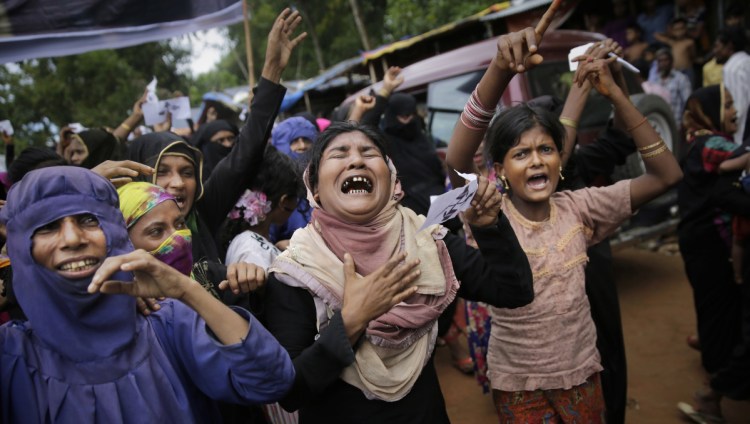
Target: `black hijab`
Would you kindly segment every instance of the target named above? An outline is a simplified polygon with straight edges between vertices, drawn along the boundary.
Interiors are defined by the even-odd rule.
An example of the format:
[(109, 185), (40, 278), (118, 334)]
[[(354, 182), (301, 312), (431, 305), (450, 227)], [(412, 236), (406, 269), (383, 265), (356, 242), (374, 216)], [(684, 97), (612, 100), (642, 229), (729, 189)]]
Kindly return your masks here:
[[(422, 133), (419, 117), (416, 116), (417, 108), (417, 104), (416, 100), (412, 95), (404, 93), (393, 93), (388, 100), (388, 106), (384, 115), (384, 131), (388, 134), (399, 138), (404, 141), (412, 141), (419, 137)], [(408, 123), (404, 124), (398, 120), (398, 116), (409, 116), (414, 115)]]
[(91, 169), (107, 160), (118, 160), (122, 157), (118, 140), (114, 135), (103, 129), (99, 128), (94, 128), (80, 132), (78, 135), (87, 148), (88, 155), (81, 165), (83, 167), (87, 169)]
[(204, 180), (210, 176), (213, 169), (220, 161), (230, 153), (232, 148), (225, 147), (218, 143), (211, 142), (211, 138), (220, 131), (228, 131), (237, 136), (239, 132), (238, 128), (229, 122), (224, 120), (215, 120), (202, 125), (191, 140), (191, 143), (202, 152), (204, 158), (203, 171), (203, 176)]

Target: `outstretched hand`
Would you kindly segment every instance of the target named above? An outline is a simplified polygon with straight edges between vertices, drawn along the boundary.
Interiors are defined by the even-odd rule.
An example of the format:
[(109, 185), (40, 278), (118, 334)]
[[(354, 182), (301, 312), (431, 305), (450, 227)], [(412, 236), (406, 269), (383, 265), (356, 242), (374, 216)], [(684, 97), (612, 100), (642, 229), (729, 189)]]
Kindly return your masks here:
[[(141, 249), (127, 254), (106, 258), (94, 275), (88, 289), (88, 293), (125, 294), (136, 297), (149, 298), (168, 297), (176, 299), (181, 299), (192, 284), (198, 284), (175, 269), (157, 259), (146, 251)], [(132, 272), (134, 277), (132, 281), (110, 280), (110, 277), (119, 271)]]
[(344, 257), (344, 270), (345, 278), (342, 313), (346, 327), (356, 332), (364, 329), (370, 321), (389, 311), (394, 306), (417, 292), (417, 286), (409, 287), (409, 284), (416, 280), (420, 274), (418, 259), (406, 261), (406, 253), (396, 254), (377, 270), (364, 277), (359, 277), (356, 273), (353, 258), (347, 253)]
[(495, 186), (484, 176), (479, 176), (477, 180), (478, 187), (470, 206), (464, 213), (465, 221), (469, 224), (476, 227), (488, 227), (496, 224), (502, 205), (502, 196)]
[(560, 6), (562, 0), (553, 0), (553, 1), (535, 28), (528, 27), (520, 31), (503, 35), (498, 38), (497, 45), (497, 51), (495, 63), (501, 70), (513, 72), (522, 73), (542, 63), (543, 57), (537, 53), (538, 47), (556, 12)]
[(116, 161), (106, 160), (90, 170), (108, 179), (115, 187), (119, 187), (133, 181), (139, 175), (143, 175), (148, 176), (153, 175), (154, 171), (152, 167), (133, 161), (128, 160), (120, 161)]
[(289, 8), (285, 8), (276, 19), (268, 37), (267, 47), (264, 66), (262, 73), (263, 77), (277, 84), (280, 80), (281, 74), (288, 64), (291, 54), (295, 47), (308, 35), (304, 32), (296, 37), (292, 38), (293, 33), (302, 21), (299, 11), (292, 12)]

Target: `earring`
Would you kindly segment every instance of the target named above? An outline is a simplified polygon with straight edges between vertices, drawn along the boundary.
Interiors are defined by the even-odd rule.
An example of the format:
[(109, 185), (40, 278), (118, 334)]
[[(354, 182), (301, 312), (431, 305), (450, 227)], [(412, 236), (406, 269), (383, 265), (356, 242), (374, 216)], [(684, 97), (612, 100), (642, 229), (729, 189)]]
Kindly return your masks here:
[(563, 182), (565, 180), (564, 176), (562, 172), (562, 167), (561, 165), (559, 170), (560, 174), (560, 178)]
[(505, 176), (501, 176), (500, 178), (502, 182), (503, 188), (506, 193), (509, 192), (510, 188), (506, 178)]

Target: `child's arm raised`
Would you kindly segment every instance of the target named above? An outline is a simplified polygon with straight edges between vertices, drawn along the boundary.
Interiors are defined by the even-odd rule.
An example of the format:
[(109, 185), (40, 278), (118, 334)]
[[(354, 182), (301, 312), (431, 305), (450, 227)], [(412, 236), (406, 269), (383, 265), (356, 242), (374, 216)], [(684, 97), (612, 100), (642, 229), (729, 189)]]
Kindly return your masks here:
[[(496, 106), (503, 92), (512, 78), (517, 73), (522, 73), (541, 63), (543, 59), (537, 52), (539, 43), (550, 24), (556, 11), (560, 7), (561, 0), (554, 0), (535, 28), (529, 27), (521, 31), (499, 36), (497, 43), (497, 52), (477, 87), (455, 127), (448, 148), (446, 161), (449, 168), (462, 172), (476, 172), (473, 157), (483, 138)], [(454, 187), (463, 186), (464, 180), (453, 171), (448, 173)]]
[(644, 204), (661, 194), (681, 180), (682, 172), (676, 160), (659, 135), (616, 84), (607, 65), (616, 58), (602, 59), (595, 59), (590, 56), (582, 56), (577, 59), (580, 63), (573, 82), (581, 85), (585, 79), (589, 80), (597, 91), (611, 101), (619, 113), (632, 136), (645, 165), (646, 172), (631, 181), (631, 209), (634, 211)]

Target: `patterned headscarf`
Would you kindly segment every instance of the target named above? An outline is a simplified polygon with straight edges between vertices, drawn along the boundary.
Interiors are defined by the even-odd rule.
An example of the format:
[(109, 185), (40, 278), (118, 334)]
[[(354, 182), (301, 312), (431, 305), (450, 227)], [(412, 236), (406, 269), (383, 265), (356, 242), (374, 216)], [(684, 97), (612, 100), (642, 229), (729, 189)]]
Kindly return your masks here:
[(117, 190), (120, 200), (120, 209), (125, 220), (126, 226), (129, 229), (144, 215), (156, 206), (168, 200), (176, 200), (173, 196), (159, 186), (144, 182), (132, 182), (121, 187)]

